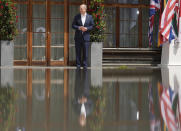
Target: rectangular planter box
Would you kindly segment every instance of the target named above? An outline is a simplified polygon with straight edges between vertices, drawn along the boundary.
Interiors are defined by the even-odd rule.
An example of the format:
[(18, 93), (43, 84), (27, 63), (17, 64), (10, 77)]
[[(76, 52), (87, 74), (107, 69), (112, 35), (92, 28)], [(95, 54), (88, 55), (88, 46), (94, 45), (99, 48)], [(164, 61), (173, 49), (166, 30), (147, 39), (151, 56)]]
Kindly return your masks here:
[(181, 64), (181, 59), (180, 61), (181, 57), (181, 47), (180, 43), (175, 43), (173, 39), (171, 43), (167, 43), (169, 42), (163, 44), (162, 49), (161, 65), (164, 66), (174, 66), (172, 65), (176, 66), (180, 66)]
[(98, 68), (102, 67), (102, 59), (103, 55), (102, 50), (103, 43), (101, 42), (92, 42), (89, 49), (90, 49), (89, 52), (89, 63), (90, 67), (95, 67), (93, 68), (98, 67)]
[(0, 56), (1, 54), (0, 59), (0, 65), (3, 66), (13, 66), (14, 56), (14, 45), (13, 41), (2, 41), (1, 39), (0, 44)]
[[(0, 41), (0, 66), (3, 67), (12, 67), (14, 62), (13, 63), (14, 59), (14, 45), (13, 41)], [(0, 73), (0, 81), (1, 87), (9, 87), (7, 86), (13, 87), (14, 73), (13, 68), (1, 68)]]
[(102, 60), (103, 54), (102, 49), (103, 45), (102, 41), (101, 43), (97, 42), (93, 42), (92, 44), (91, 42), (90, 51), (89, 49), (90, 56), (89, 54), (90, 58), (89, 56), (90, 67), (92, 68), (91, 71), (91, 86), (96, 87), (102, 87)]

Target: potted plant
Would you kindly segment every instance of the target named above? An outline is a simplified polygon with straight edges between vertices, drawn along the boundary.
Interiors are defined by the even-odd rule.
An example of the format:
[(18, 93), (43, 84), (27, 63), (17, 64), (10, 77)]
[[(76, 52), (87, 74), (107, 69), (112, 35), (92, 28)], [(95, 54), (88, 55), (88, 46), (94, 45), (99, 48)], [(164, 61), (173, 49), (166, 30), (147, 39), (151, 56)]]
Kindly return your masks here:
[(13, 65), (14, 55), (14, 45), (13, 41), (17, 33), (16, 22), (17, 24), (17, 19), (18, 17), (16, 15), (16, 4), (10, 0), (0, 0), (0, 49), (0, 59), (1, 57), (0, 64), (2, 66), (11, 66)]
[(102, 67), (102, 49), (104, 38), (105, 25), (106, 25), (105, 21), (104, 6), (103, 4), (104, 0), (91, 0), (90, 4), (88, 8), (88, 13), (92, 15), (95, 24), (93, 30), (91, 30), (90, 34), (91, 50), (91, 59), (90, 57), (91, 63), (91, 67)]

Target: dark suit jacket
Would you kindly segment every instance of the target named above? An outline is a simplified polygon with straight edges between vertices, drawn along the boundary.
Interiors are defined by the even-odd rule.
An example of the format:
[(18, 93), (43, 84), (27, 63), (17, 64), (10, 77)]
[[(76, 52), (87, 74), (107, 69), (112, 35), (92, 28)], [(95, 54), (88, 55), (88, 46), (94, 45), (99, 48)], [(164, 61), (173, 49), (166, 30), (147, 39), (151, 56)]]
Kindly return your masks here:
[(85, 22), (84, 27), (87, 27), (88, 30), (85, 32), (83, 34), (81, 30), (79, 30), (80, 25), (81, 26), (83, 26), (81, 18), (81, 14), (79, 14), (75, 16), (72, 24), (72, 28), (76, 30), (74, 39), (76, 43), (77, 42), (83, 42), (81, 41), (89, 42), (90, 40), (90, 30), (92, 30), (94, 25), (94, 21), (91, 15), (88, 14), (87, 13)]

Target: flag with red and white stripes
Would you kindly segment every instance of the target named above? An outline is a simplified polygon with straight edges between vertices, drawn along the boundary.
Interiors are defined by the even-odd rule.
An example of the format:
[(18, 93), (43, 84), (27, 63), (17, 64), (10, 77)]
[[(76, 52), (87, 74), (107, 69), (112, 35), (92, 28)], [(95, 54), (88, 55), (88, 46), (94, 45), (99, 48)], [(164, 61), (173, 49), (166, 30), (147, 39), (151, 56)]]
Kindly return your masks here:
[(164, 10), (161, 18), (160, 29), (161, 33), (163, 36), (164, 37), (168, 40), (173, 37), (170, 35), (174, 35), (173, 33), (172, 24), (172, 20), (174, 16), (176, 5), (178, 2), (178, 0), (168, 0), (167, 4)]
[(181, 0), (179, 0), (178, 8), (177, 12), (178, 16), (178, 42), (181, 42)]
[(156, 13), (156, 10), (157, 12), (160, 8), (161, 4), (161, 0), (150, 0), (149, 16), (149, 29), (148, 33), (149, 41), (149, 46), (151, 46), (153, 42), (153, 29), (154, 21), (154, 17)]

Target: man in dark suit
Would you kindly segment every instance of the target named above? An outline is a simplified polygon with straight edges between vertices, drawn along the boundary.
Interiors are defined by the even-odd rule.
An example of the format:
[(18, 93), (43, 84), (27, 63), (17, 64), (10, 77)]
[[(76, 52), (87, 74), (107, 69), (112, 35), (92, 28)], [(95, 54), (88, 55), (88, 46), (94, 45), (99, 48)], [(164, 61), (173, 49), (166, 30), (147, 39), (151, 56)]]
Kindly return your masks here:
[(88, 56), (88, 52), (90, 40), (90, 30), (92, 30), (94, 25), (94, 21), (91, 15), (90, 15), (86, 13), (87, 7), (85, 4), (81, 4), (83, 5), (80, 5), (80, 14), (79, 14), (75, 16), (72, 24), (72, 28), (76, 30), (75, 32), (75, 36), (74, 38), (75, 42), (76, 54), (76, 64), (77, 68), (80, 68), (81, 66), (81, 50), (83, 47), (83, 67), (86, 68), (87, 68), (88, 64), (87, 66)]

